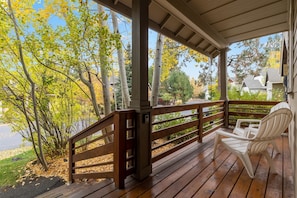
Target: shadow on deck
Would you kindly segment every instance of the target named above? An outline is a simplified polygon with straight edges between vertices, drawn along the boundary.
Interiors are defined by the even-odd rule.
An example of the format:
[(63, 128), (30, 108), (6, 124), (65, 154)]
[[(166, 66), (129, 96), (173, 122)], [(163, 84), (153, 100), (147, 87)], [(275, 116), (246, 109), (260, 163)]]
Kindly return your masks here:
[(255, 172), (255, 179), (250, 179), (241, 162), (237, 158), (224, 148), (219, 146), (216, 159), (212, 161), (213, 142), (214, 134), (206, 136), (203, 140), (203, 143), (193, 143), (182, 149), (160, 160), (153, 164), (153, 171), (151, 176), (140, 182), (130, 177), (126, 178), (125, 183), (125, 189), (117, 189), (112, 180), (107, 180), (97, 183), (74, 183), (70, 185), (64, 185), (39, 196), (40, 197), (123, 197), (200, 197), (258, 197), (294, 197), (293, 176), (288, 143), (288, 137), (284, 135), (277, 140), (277, 145), (282, 154), (276, 154), (271, 146), (269, 152), (272, 156), (277, 171), (277, 175), (272, 173), (264, 156), (252, 156), (251, 158)]

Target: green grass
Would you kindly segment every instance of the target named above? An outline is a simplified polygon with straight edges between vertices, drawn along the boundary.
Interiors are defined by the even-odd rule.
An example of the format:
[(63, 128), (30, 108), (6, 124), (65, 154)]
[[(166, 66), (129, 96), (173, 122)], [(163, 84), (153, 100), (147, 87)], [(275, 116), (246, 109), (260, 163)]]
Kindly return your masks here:
[[(11, 186), (16, 184), (16, 180), (22, 175), (24, 174), (24, 168), (27, 163), (32, 160), (35, 159), (35, 155), (33, 150), (30, 150), (12, 157), (6, 159), (0, 160), (0, 187)], [(13, 158), (17, 158), (20, 160), (13, 160)]]

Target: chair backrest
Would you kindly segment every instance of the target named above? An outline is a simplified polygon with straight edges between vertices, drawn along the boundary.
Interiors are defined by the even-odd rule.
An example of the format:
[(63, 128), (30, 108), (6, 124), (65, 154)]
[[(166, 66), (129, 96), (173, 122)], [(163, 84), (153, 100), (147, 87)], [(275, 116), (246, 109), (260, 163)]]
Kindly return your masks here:
[(274, 111), (279, 109), (282, 108), (289, 108), (290, 110), (290, 108), (287, 102), (281, 102), (275, 105), (270, 109), (270, 113), (274, 112)]
[(250, 151), (254, 153), (260, 152), (266, 150), (267, 146), (271, 141), (272, 140), (280, 136), (288, 127), (292, 119), (292, 113), (288, 104), (287, 103), (283, 103), (274, 108), (273, 111), (266, 116), (261, 120), (258, 132), (250, 143)]

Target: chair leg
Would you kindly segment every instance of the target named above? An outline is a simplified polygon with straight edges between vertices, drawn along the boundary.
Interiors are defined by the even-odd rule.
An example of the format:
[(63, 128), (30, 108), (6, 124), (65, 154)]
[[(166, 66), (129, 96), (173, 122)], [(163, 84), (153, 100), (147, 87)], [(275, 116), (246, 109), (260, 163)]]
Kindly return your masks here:
[(268, 152), (267, 151), (267, 150), (263, 152), (263, 154), (267, 160), (271, 169), (271, 172), (276, 173), (276, 169), (275, 168), (272, 160)]
[(276, 150), (277, 154), (281, 153), (280, 152), (280, 151), (277, 146), (275, 142), (276, 141), (271, 141), (271, 143), (274, 149)]
[(238, 156), (241, 160), (248, 174), (251, 178), (254, 178), (254, 172), (251, 161), (250, 162), (250, 158), (248, 154), (249, 153), (244, 153), (246, 154), (239, 154)]
[(215, 139), (214, 145), (213, 154), (212, 160), (216, 159), (215, 158), (217, 147), (220, 141), (220, 137), (221, 139), (220, 135), (216, 134)]

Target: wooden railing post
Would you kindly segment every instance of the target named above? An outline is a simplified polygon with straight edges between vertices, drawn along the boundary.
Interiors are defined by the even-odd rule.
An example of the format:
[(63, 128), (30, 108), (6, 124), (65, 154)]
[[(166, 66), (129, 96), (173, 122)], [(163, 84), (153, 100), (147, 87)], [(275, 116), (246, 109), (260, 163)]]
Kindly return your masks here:
[(69, 152), (68, 156), (69, 154), (68, 165), (69, 163), (68, 172), (68, 179), (69, 181), (67, 182), (72, 183), (73, 181), (73, 174), (75, 173), (73, 160), (73, 156), (75, 153), (74, 149), (73, 151), (74, 145), (72, 144), (74, 144), (71, 138), (69, 140)]
[(224, 125), (227, 129), (229, 126), (229, 103), (228, 99), (226, 99), (224, 105), (225, 117), (224, 121)]
[(201, 143), (202, 143), (203, 129), (203, 107), (200, 105), (199, 104), (198, 111), (198, 122), (199, 120), (198, 125), (198, 142)]
[(126, 175), (126, 114), (123, 112), (116, 112), (115, 116), (114, 117), (114, 178), (115, 186), (118, 188), (124, 188), (124, 182)]

